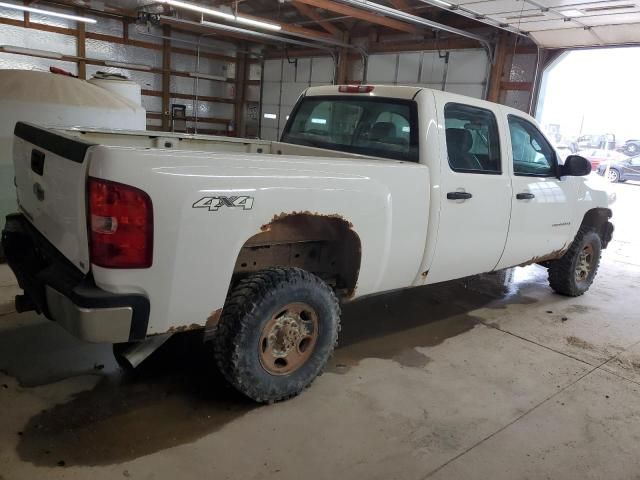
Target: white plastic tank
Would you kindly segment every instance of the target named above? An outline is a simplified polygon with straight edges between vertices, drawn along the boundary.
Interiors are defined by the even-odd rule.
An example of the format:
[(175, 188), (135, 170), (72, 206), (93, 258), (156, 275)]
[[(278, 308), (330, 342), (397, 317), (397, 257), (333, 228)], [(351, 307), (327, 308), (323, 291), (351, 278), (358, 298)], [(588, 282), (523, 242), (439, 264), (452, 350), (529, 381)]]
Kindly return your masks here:
[(6, 214), (16, 211), (15, 191), (13, 182), (14, 176), (12, 156), (13, 133), (16, 122), (25, 121), (47, 126), (76, 126), (121, 129), (146, 130), (146, 111), (140, 104), (86, 81), (67, 76), (44, 72), (25, 70), (0, 70), (0, 228), (4, 226)]
[(97, 72), (88, 82), (126, 98), (137, 105), (141, 106), (141, 86), (135, 82), (130, 80), (118, 74), (107, 73), (103, 72)]

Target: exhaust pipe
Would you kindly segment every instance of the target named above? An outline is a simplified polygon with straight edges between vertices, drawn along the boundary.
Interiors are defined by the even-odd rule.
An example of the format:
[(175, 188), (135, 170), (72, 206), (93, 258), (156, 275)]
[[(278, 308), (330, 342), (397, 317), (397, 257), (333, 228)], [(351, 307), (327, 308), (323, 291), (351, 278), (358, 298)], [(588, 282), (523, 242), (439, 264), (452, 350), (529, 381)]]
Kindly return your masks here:
[(134, 343), (114, 345), (114, 353), (119, 357), (117, 362), (126, 367), (133, 369), (137, 367), (162, 345), (174, 334), (168, 333), (166, 334), (156, 335), (149, 337), (143, 341)]

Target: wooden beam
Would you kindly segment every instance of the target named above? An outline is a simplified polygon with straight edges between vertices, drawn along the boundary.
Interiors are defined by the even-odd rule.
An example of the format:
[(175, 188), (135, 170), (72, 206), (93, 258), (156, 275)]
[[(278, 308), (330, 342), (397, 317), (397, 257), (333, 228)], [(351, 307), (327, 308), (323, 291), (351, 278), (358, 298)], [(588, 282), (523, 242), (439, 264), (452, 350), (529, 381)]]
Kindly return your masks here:
[[(171, 116), (170, 99), (171, 101), (170, 92), (171, 62), (171, 41), (163, 38), (162, 51), (163, 52), (162, 59), (162, 90), (161, 94), (162, 98), (162, 126), (165, 131), (170, 131), (172, 120)], [(166, 38), (171, 36), (171, 27), (167, 25), (163, 25), (163, 34)]]
[[(247, 55), (242, 52), (238, 52), (238, 62), (236, 63), (235, 80), (235, 93), (234, 114), (235, 132), (236, 136), (244, 137), (246, 129), (245, 116), (245, 103), (248, 72)], [(247, 46), (246, 44), (240, 44), (240, 49), (246, 50)]]
[(513, 82), (509, 81), (507, 82), (503, 81), (501, 84), (501, 91), (526, 91), (531, 92), (533, 88), (533, 82)]
[(390, 0), (390, 2), (394, 8), (401, 10), (409, 10), (412, 8), (411, 7), (406, 0)]
[(338, 36), (342, 34), (341, 30), (331, 23), (327, 21), (320, 15), (309, 6), (296, 0), (292, 0), (292, 4), (300, 14), (314, 21), (329, 33), (333, 35)]
[[(84, 59), (86, 56), (86, 47), (85, 24), (82, 22), (77, 22), (77, 29), (76, 48), (77, 56)], [(87, 75), (86, 70), (86, 60), (79, 60), (77, 64), (78, 68), (78, 78), (86, 80)], [(82, 12), (78, 10), (78, 14), (82, 14)]]
[(496, 46), (493, 65), (491, 65), (489, 85), (487, 96), (487, 100), (494, 102), (498, 102), (500, 97), (500, 92), (504, 70), (508, 53), (508, 45), (509, 35), (505, 32), (501, 32), (500, 35), (499, 40)]
[(396, 30), (414, 34), (424, 33), (424, 29), (390, 18), (375, 14), (371, 12), (327, 0), (296, 0), (310, 6), (321, 8), (325, 10), (353, 17), (370, 23), (387, 27)]

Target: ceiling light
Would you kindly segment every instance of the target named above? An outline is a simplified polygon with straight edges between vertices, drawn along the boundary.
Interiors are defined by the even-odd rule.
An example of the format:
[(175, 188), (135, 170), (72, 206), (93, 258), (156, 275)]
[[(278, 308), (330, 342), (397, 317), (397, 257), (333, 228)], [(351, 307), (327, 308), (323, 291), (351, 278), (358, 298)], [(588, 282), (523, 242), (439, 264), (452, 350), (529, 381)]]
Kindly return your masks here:
[(80, 16), (72, 15), (46, 10), (20, 5), (5, 3), (0, 1), (0, 7), (22, 11), (41, 14), (43, 15), (61, 18), (87, 23), (98, 23), (95, 19)]
[(579, 17), (584, 15), (585, 14), (581, 11), (576, 9), (569, 9), (571, 10), (560, 11), (559, 13), (566, 17), (571, 18)]
[(231, 14), (217, 10), (193, 4), (184, 2), (177, 0), (160, 0), (160, 3), (164, 3), (173, 6), (185, 9), (226, 19), (231, 21), (235, 20), (235, 16)]
[(137, 64), (126, 63), (106, 60), (103, 64), (106, 66), (131, 69), (148, 71), (151, 70), (151, 66), (147, 65)]
[(55, 59), (61, 59), (64, 57), (61, 53), (49, 51), (27, 48), (17, 46), (5, 45), (0, 45), (0, 51), (8, 53), (34, 56)]
[(235, 21), (239, 23), (253, 26), (270, 30), (279, 31), (283, 28), (279, 25), (270, 23), (249, 18), (240, 16), (236, 16)]
[(443, 7), (448, 8), (452, 7), (452, 4), (442, 0), (432, 0), (429, 2)]
[[(263, 21), (232, 14), (190, 3), (179, 1), (181, 0), (158, 0), (162, 3), (181, 8), (221, 18), (225, 20), (270, 30), (278, 31), (282, 29), (280, 25)], [(204, 20), (200, 23), (207, 23)]]

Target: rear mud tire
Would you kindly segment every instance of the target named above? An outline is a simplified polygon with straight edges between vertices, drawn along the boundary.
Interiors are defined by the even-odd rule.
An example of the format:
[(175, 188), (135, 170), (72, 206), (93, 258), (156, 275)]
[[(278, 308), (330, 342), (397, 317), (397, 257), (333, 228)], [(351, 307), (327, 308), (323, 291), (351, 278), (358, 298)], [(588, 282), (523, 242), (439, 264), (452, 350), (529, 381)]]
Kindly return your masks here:
[(602, 246), (600, 237), (592, 228), (581, 226), (573, 242), (562, 258), (548, 262), (548, 278), (550, 286), (556, 293), (567, 296), (576, 297), (585, 293), (590, 287), (596, 275), (600, 262)]
[[(321, 372), (336, 346), (340, 324), (340, 308), (337, 298), (327, 284), (315, 275), (297, 268), (269, 268), (243, 279), (232, 291), (226, 301), (223, 312), (212, 339), (215, 361), (221, 373), (230, 384), (243, 394), (256, 402), (269, 403), (285, 400), (301, 393)], [(299, 330), (295, 318), (301, 318), (302, 326)], [(284, 360), (274, 354), (270, 357), (272, 352), (282, 355)], [(284, 352), (293, 352), (287, 357)]]

